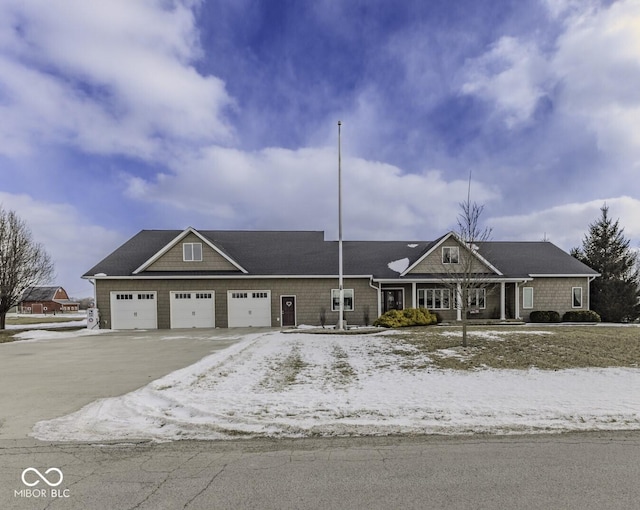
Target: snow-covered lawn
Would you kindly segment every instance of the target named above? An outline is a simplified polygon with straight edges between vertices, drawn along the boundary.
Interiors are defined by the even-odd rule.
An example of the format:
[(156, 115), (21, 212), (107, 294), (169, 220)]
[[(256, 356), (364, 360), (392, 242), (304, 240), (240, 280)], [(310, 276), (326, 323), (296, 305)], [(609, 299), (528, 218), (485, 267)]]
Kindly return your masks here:
[[(13, 313), (7, 315), (7, 322), (6, 329), (30, 329), (78, 327), (86, 327), (86, 311), (82, 311), (75, 313), (68, 313), (55, 315), (49, 314), (21, 314)], [(41, 323), (22, 323), (12, 324), (11, 321), (22, 319), (26, 319), (30, 321), (36, 319), (42, 319)], [(68, 321), (60, 322), (64, 319), (68, 319)]]
[[(412, 350), (409, 344), (399, 347), (390, 334), (344, 336), (270, 332), (250, 335), (237, 344), (122, 397), (99, 400), (71, 415), (36, 424), (33, 436), (43, 440), (67, 440), (90, 441), (143, 439), (164, 440), (187, 439), (223, 439), (251, 436), (274, 436), (415, 434), (518, 433), (605, 429), (640, 429), (640, 368), (576, 369), (555, 371), (531, 370), (491, 370), (457, 371), (432, 368), (428, 357), (415, 352), (403, 357), (402, 348)], [(459, 355), (454, 351), (439, 355)]]

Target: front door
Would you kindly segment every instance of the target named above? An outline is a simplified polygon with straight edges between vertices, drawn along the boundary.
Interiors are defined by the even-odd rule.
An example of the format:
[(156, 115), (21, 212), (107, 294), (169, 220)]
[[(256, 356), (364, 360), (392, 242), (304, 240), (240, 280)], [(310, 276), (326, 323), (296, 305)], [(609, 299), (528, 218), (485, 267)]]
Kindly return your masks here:
[(281, 319), (283, 327), (290, 326), (296, 326), (296, 300), (295, 296), (281, 296)]
[(393, 309), (400, 310), (404, 309), (403, 302), (403, 289), (390, 289), (388, 290), (383, 290), (383, 313)]

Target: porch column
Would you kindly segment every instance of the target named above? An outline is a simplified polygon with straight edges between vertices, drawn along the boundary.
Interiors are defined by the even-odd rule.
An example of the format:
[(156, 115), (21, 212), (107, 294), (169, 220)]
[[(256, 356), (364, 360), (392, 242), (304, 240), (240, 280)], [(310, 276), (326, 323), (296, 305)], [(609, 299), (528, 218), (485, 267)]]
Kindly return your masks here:
[(519, 286), (518, 282), (515, 282), (515, 317), (516, 319), (520, 319), (520, 313), (519, 294)]
[(456, 287), (456, 310), (457, 316), (456, 320), (461, 322), (462, 318), (462, 313), (461, 300), (462, 302), (461, 284), (457, 282)]
[(504, 281), (500, 283), (500, 320), (504, 320), (506, 319), (505, 308), (505, 283)]
[(412, 282), (412, 308), (417, 308), (417, 286), (416, 282)]

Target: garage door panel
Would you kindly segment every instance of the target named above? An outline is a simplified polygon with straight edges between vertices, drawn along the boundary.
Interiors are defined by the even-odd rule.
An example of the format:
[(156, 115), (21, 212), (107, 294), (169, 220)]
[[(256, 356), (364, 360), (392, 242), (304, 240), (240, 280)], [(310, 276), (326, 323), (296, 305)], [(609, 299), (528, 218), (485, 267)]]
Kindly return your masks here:
[(228, 327), (271, 327), (271, 292), (268, 290), (238, 290), (236, 291), (228, 291)]
[(157, 329), (157, 297), (156, 292), (142, 291), (115, 291), (111, 293), (111, 325), (112, 329)]
[(171, 305), (171, 327), (175, 329), (178, 328), (211, 328), (215, 327), (215, 295), (214, 291), (199, 291), (179, 292), (175, 291), (170, 293)]

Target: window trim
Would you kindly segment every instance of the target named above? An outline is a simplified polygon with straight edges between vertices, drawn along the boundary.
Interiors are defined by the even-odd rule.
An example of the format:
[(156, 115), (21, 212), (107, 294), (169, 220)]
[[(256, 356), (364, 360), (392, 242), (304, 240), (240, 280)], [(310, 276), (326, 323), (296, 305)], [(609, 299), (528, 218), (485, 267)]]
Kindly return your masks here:
[[(459, 248), (458, 246), (443, 246), (441, 256), (442, 263), (447, 265), (452, 264), (459, 264), (460, 257)], [(448, 257), (449, 261), (445, 261), (445, 251), (446, 249), (449, 253)], [(453, 256), (455, 252), (455, 257)]]
[[(423, 308), (430, 310), (451, 310), (451, 293), (450, 289), (446, 288), (439, 287), (437, 288), (430, 288), (418, 289), (418, 302), (419, 304), (421, 299), (423, 302)], [(429, 306), (430, 305), (435, 305), (435, 293), (437, 290), (440, 295), (440, 299), (441, 307)], [(441, 305), (445, 301), (443, 298), (445, 294), (446, 292), (446, 298), (447, 306), (445, 307)], [(430, 302), (427, 296), (429, 292), (432, 294), (432, 298)]]
[[(580, 285), (579, 287), (572, 287), (571, 300), (572, 298), (572, 308), (575, 309), (582, 309), (583, 307), (583, 289)], [(579, 290), (579, 305), (577, 306), (575, 305), (576, 299), (576, 295), (574, 291)]]
[[(202, 243), (192, 242), (183, 243), (183, 262), (202, 262), (203, 256)], [(199, 245), (199, 258), (196, 258), (194, 247)], [(190, 251), (190, 253), (187, 252), (188, 248)]]
[[(346, 288), (342, 290), (344, 293), (343, 298), (344, 302), (343, 309), (344, 312), (350, 312), (355, 310), (355, 294), (354, 289), (346, 289)], [(331, 312), (338, 312), (340, 303), (339, 302), (339, 289), (331, 289)], [(351, 301), (351, 305), (349, 308), (347, 305), (349, 298)], [(347, 293), (352, 294), (348, 297)]]
[[(486, 297), (486, 288), (473, 288), (467, 290), (468, 296), (468, 306), (472, 309), (485, 310), (487, 302)], [(478, 301), (479, 294), (480, 292), (482, 296), (482, 300), (483, 306), (476, 306), (472, 305), (472, 293), (475, 294), (476, 302)]]
[[(530, 286), (528, 287), (522, 287), (522, 308), (525, 309), (533, 309), (534, 307), (534, 288)], [(525, 292), (525, 291), (530, 290), (530, 301), (531, 301), (529, 306), (527, 306)]]

